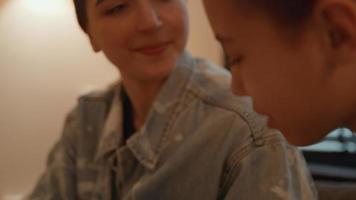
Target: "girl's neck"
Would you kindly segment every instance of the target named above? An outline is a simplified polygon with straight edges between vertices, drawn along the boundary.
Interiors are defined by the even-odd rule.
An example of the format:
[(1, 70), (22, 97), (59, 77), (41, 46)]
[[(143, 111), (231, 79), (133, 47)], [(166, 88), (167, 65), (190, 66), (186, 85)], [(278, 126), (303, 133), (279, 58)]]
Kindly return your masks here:
[(149, 113), (151, 109), (152, 105), (156, 98), (161, 88), (165, 81), (166, 80), (144, 81), (146, 82), (133, 80), (125, 79), (123, 77), (123, 83), (126, 90), (128, 96), (131, 102), (133, 108), (134, 124), (136, 130), (138, 130), (142, 127), (146, 120), (147, 116)]

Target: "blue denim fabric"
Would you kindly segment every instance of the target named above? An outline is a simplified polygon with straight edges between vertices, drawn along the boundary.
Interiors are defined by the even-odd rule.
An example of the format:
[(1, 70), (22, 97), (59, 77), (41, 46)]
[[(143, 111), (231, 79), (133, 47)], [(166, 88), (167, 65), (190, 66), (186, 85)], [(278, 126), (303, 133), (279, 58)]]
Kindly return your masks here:
[(113, 199), (113, 187), (117, 189), (117, 199), (134, 200), (139, 199), (196, 200), (235, 199), (244, 200), (304, 200), (317, 198), (314, 187), (304, 161), (297, 149), (289, 145), (277, 130), (266, 127), (266, 118), (253, 112), (250, 99), (232, 96), (229, 87), (230, 77), (227, 71), (201, 60), (196, 60), (185, 54), (179, 62), (160, 92), (143, 127), (137, 132), (123, 146), (122, 137), (122, 110), (119, 96), (120, 83), (116, 84), (106, 91), (94, 93), (81, 97), (77, 106), (67, 119), (62, 136), (49, 155), (47, 169), (28, 199), (53, 200), (108, 200)]

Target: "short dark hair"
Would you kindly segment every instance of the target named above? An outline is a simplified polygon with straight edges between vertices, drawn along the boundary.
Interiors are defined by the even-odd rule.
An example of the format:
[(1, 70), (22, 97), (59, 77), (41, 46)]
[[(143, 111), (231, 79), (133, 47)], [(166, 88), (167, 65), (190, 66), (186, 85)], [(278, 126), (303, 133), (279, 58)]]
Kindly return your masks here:
[(314, 0), (238, 0), (245, 2), (243, 3), (253, 9), (257, 8), (259, 12), (262, 11), (269, 15), (275, 21), (283, 24), (284, 25), (289, 25), (293, 26), (302, 24), (309, 18), (313, 11), (316, 1)]
[(86, 0), (73, 0), (75, 8), (77, 20), (81, 28), (84, 32), (87, 32), (87, 17), (86, 4)]

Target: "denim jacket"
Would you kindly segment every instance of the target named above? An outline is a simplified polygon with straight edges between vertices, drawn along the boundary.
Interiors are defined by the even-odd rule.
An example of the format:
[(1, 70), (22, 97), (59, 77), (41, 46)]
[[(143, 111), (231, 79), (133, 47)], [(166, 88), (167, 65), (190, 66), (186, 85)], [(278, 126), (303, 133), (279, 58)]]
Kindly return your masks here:
[(120, 83), (116, 84), (105, 91), (91, 93), (80, 98), (78, 105), (67, 117), (62, 136), (49, 155), (46, 170), (28, 199), (37, 200), (111, 200), (114, 192), (117, 199), (133, 200), (205, 200), (228, 199), (251, 200), (298, 200), (317, 199), (315, 190), (303, 158), (296, 148), (289, 145), (278, 131), (267, 127), (265, 118), (253, 112), (250, 99), (233, 96), (229, 90), (230, 76), (226, 71), (205, 61), (193, 59), (188, 54), (184, 54), (159, 93), (142, 128), (135, 133), (124, 143), (122, 139), (122, 109), (120, 97)]

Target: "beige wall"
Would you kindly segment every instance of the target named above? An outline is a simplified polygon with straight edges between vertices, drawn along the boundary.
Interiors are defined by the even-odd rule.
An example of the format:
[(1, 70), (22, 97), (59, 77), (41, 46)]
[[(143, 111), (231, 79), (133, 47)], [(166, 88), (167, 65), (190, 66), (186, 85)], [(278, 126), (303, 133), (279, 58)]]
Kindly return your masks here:
[[(10, 195), (24, 194), (30, 190), (43, 169), (47, 152), (59, 136), (65, 114), (74, 106), (78, 94), (97, 87), (103, 86), (117, 78), (116, 71), (101, 54), (94, 54), (91, 50), (87, 40), (77, 27), (72, 6), (69, 0), (4, 0), (0, 0), (0, 136), (0, 199), (8, 200), (19, 198)], [(189, 8), (191, 19), (191, 36), (188, 48), (194, 55), (211, 59), (216, 62), (220, 62), (220, 49), (214, 41), (204, 15), (200, 0), (189, 0)]]

